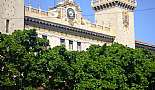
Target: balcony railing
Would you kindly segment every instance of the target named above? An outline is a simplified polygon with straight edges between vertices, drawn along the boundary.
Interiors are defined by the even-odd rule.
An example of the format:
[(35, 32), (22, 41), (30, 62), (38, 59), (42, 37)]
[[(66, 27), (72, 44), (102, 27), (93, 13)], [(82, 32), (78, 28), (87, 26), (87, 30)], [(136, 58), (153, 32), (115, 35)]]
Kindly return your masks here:
[(48, 12), (46, 11), (45, 11), (35, 8), (29, 6), (25, 6), (25, 12), (31, 12), (36, 14), (45, 15), (43, 16), (48, 16)]

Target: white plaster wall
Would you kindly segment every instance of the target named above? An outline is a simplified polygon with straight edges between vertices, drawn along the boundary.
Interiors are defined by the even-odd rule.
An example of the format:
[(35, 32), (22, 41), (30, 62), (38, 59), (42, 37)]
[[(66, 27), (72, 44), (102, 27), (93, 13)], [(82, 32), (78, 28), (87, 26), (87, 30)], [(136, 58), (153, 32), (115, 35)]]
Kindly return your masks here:
[(88, 42), (86, 42), (88, 43), (85, 42), (81, 43), (82, 48), (81, 46), (82, 51), (83, 50), (87, 50), (85, 49), (89, 48), (90, 45), (92, 45)]
[(60, 38), (52, 36), (47, 35), (49, 36), (46, 38), (50, 40), (48, 41), (51, 43), (49, 43), (51, 47), (52, 48), (60, 45)]
[[(65, 41), (65, 46), (68, 51), (69, 49), (69, 40), (68, 39), (64, 37)], [(73, 45), (73, 47), (74, 47), (74, 46)]]
[(76, 51), (77, 51), (77, 41), (73, 41), (73, 50)]
[[(46, 34), (47, 35), (47, 39), (49, 39), (50, 44), (51, 48), (55, 47), (56, 46), (60, 46), (60, 38), (65, 39), (65, 45), (67, 50), (69, 50), (69, 40), (73, 41), (73, 50), (76, 51), (77, 51), (77, 42), (81, 42), (81, 50), (87, 50), (85, 49), (89, 48), (89, 46), (93, 44), (100, 45), (104, 45), (106, 42), (94, 40), (87, 38), (85, 38), (78, 36), (71, 35), (57, 32), (53, 31), (49, 31), (44, 29), (39, 29), (35, 28), (37, 29), (37, 33), (41, 36), (41, 35), (45, 35)], [(31, 28), (33, 27), (28, 27)]]

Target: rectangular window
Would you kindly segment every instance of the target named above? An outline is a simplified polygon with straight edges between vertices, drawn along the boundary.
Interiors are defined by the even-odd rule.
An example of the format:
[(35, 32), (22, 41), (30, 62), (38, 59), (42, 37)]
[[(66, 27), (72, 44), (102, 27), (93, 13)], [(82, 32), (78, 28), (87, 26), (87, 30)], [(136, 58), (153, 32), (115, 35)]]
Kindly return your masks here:
[(81, 51), (81, 42), (77, 42), (77, 50), (80, 51)]
[(73, 41), (69, 40), (69, 50), (73, 50)]
[(65, 39), (62, 39), (61, 37), (60, 41), (60, 45), (65, 45)]
[(47, 39), (47, 35), (42, 35), (42, 38)]
[(9, 33), (9, 20), (6, 20), (6, 33)]

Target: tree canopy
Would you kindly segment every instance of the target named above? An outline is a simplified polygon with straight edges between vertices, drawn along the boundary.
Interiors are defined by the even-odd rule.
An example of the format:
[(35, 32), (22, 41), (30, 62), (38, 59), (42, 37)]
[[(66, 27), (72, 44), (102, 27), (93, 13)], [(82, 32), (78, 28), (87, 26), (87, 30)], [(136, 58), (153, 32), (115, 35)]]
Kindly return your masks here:
[(4, 90), (8, 90), (8, 88), (14, 89), (35, 90), (36, 87), (42, 86), (49, 90), (145, 90), (143, 89), (153, 90), (155, 87), (155, 56), (149, 51), (142, 49), (132, 49), (116, 43), (114, 43), (110, 46), (102, 45), (104, 46), (93, 45), (89, 47), (86, 51), (70, 51), (66, 50), (64, 46), (58, 46), (53, 48), (49, 48), (49, 41), (45, 38), (39, 38), (35, 30), (24, 30), (22, 31), (18, 30), (10, 35), (0, 34), (0, 87), (4, 89)]

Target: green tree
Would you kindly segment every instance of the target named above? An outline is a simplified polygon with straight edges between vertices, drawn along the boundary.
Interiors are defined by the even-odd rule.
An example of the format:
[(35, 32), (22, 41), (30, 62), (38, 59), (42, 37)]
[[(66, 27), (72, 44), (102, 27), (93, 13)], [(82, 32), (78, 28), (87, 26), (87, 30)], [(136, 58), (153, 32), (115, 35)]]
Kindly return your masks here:
[(155, 87), (155, 55), (149, 51), (142, 49), (134, 49), (115, 43), (109, 46), (103, 45), (104, 46), (93, 45), (89, 47), (86, 51), (67, 51), (64, 46), (58, 46), (53, 48), (49, 48), (49, 41), (45, 38), (39, 38), (35, 30), (25, 30), (21, 31), (19, 30), (10, 35), (0, 34), (0, 87), (7, 87), (19, 89), (32, 90), (39, 86), (45, 87), (49, 90), (143, 90), (148, 89), (153, 90)]
[(35, 69), (37, 59), (37, 55), (41, 54), (45, 52), (45, 48), (48, 42), (48, 40), (42, 38), (38, 38), (35, 30), (28, 30), (20, 31), (20, 30), (15, 32), (11, 35), (7, 35), (1, 34), (0, 37), (0, 54), (2, 58), (0, 62), (1, 67), (0, 65), (1, 70), (0, 75), (1, 73), (0, 80), (0, 85), (3, 86), (16, 86), (21, 88), (24, 87), (31, 85), (32, 85), (34, 79), (35, 81), (36, 82), (37, 82), (37, 78), (36, 81), (33, 77), (38, 77), (38, 75), (32, 77), (30, 75), (33, 71), (33, 69)]

